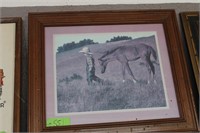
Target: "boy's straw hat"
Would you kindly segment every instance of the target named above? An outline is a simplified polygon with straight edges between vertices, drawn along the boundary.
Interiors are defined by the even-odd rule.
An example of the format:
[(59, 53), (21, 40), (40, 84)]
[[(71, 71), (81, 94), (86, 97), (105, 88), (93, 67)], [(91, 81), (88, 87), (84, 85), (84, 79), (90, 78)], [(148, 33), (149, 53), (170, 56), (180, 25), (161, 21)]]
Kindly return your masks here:
[(92, 53), (91, 53), (89, 48), (87, 47), (83, 47), (81, 51), (78, 52), (88, 54), (92, 55)]

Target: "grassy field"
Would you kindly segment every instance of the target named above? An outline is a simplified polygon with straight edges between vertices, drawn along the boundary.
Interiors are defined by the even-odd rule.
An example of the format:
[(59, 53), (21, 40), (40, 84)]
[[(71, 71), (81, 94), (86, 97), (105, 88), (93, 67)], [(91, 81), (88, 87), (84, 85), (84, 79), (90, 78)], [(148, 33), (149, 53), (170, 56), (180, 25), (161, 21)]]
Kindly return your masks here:
[(73, 80), (65, 85), (65, 87), (61, 87), (61, 85), (58, 89), (58, 112), (60, 113), (75, 112), (81, 112), (96, 111), (107, 110), (130, 109), (141, 108), (162, 107), (166, 106), (164, 93), (162, 88), (162, 84), (159, 84), (155, 85), (154, 83), (146, 84), (147, 85), (141, 84), (135, 84), (131, 81), (129, 81), (129, 80), (124, 83), (120, 82), (111, 82), (103, 84), (104, 85), (95, 84), (91, 86), (86, 86), (82, 87), (80, 81), (78, 80)]
[[(76, 49), (58, 54), (56, 58), (57, 62), (56, 66), (57, 72), (57, 105), (58, 113), (81, 112), (96, 111), (111, 110), (132, 109), (145, 108), (162, 107), (166, 106), (166, 102), (160, 67), (159, 65), (155, 65), (155, 69), (156, 73), (155, 75), (155, 79), (157, 83), (152, 82), (147, 85), (147, 81), (148, 73), (146, 67), (142, 66), (140, 60), (132, 62), (128, 62), (132, 70), (134, 75), (140, 82), (134, 84), (130, 79), (132, 78), (126, 73), (126, 79), (125, 83), (122, 82), (121, 65), (119, 62), (115, 61), (109, 64), (108, 64), (106, 72), (103, 74), (100, 73), (100, 69), (97, 60), (98, 57), (101, 56), (101, 52), (107, 48), (114, 46), (121, 45), (120, 41), (110, 44), (101, 44), (89, 46), (94, 55), (96, 66), (96, 75), (105, 81), (103, 84), (99, 84), (95, 83), (89, 87), (87, 84), (86, 77), (86, 73), (85, 66), (86, 68), (85, 58), (82, 54), (78, 52), (81, 48)], [(150, 45), (156, 50), (155, 40), (152, 36), (148, 38), (145, 38), (134, 40), (135, 42), (140, 41), (146, 42)]]

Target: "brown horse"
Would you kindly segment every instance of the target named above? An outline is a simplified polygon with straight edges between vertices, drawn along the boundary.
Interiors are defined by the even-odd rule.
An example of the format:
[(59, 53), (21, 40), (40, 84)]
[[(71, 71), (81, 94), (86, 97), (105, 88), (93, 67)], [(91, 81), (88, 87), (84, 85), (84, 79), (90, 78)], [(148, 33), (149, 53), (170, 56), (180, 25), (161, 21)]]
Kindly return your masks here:
[(127, 45), (119, 46), (113, 49), (106, 51), (103, 56), (102, 55), (99, 59), (98, 58), (101, 69), (101, 73), (104, 73), (109, 62), (117, 60), (118, 61), (122, 64), (122, 68), (123, 82), (125, 82), (125, 70), (127, 70), (129, 74), (132, 78), (134, 83), (138, 82), (137, 81), (133, 74), (128, 62), (131, 61), (135, 61), (139, 59), (141, 59), (144, 63), (149, 73), (148, 79), (148, 83), (150, 83), (151, 75), (151, 71), (153, 74), (153, 80), (154, 78), (155, 72), (155, 68), (150, 58), (151, 54), (153, 56), (155, 60), (157, 60), (157, 56), (155, 50), (150, 46), (143, 43), (139, 43), (137, 44)]

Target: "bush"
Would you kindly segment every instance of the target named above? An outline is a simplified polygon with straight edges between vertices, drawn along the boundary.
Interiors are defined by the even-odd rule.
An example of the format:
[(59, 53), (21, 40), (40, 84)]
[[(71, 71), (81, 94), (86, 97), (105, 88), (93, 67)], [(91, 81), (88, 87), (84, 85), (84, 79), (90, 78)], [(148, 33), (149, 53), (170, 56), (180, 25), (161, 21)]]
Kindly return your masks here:
[(82, 47), (88, 45), (97, 44), (99, 43), (92, 41), (94, 40), (89, 39), (85, 39), (83, 40), (82, 40), (77, 43), (73, 42), (75, 41), (68, 43), (66, 43), (61, 46), (57, 48), (57, 53), (59, 53), (67, 51), (72, 50), (76, 48)]
[(109, 40), (106, 41), (106, 43), (111, 42), (113, 42), (125, 40), (131, 40), (132, 38), (133, 37), (123, 36), (116, 36), (118, 37), (114, 37)]
[(75, 73), (73, 73), (73, 75), (69, 77), (67, 76), (63, 79), (59, 79), (58, 84), (64, 82), (67, 84), (68, 84), (73, 81), (76, 80), (82, 80), (83, 78), (83, 77)]

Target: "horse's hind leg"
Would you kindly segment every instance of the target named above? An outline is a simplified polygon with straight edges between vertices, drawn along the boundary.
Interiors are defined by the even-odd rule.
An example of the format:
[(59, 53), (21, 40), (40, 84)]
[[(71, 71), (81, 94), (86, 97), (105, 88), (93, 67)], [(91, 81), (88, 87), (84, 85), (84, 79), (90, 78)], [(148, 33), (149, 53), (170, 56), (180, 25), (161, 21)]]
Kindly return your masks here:
[(153, 75), (152, 79), (154, 80), (154, 83), (156, 83), (156, 82), (154, 78), (155, 74), (155, 66), (154, 68), (152, 61), (151, 63), (150, 57), (148, 58), (147, 56), (146, 61), (148, 65), (147, 67), (148, 67), (149, 74), (149, 78), (148, 83), (150, 83), (151, 77), (151, 71)]
[(149, 73), (148, 78), (148, 84), (149, 84), (152, 77), (151, 76), (151, 69), (149, 65), (146, 65), (147, 68)]
[(147, 80), (148, 84), (149, 84), (151, 80), (151, 71), (153, 73), (153, 77), (154, 79), (155, 69), (150, 59), (150, 55), (148, 54), (145, 55), (145, 53), (141, 58), (144, 62), (146, 65), (146, 67), (148, 71), (148, 82)]

